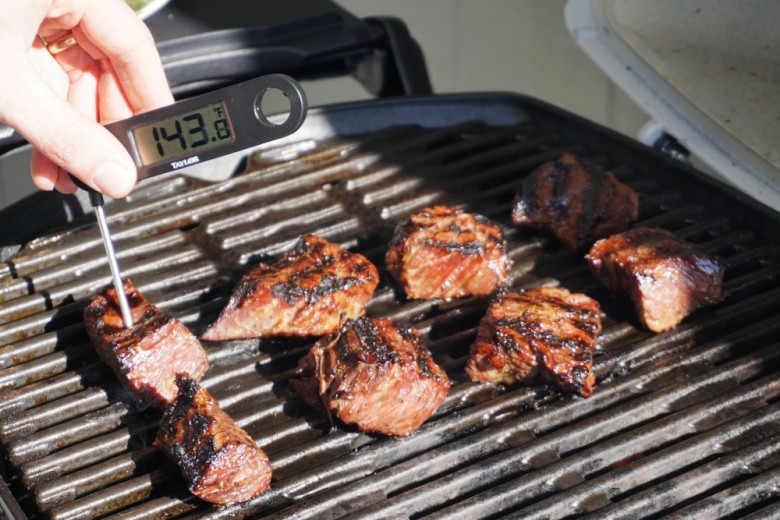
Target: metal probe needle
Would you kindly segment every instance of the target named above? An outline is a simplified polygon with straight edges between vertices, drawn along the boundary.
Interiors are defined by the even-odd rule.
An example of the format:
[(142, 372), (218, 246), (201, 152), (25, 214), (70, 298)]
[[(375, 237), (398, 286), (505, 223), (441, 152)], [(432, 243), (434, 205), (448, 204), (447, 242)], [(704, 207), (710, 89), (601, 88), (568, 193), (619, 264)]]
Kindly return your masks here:
[(102, 194), (88, 186), (76, 177), (69, 174), (72, 181), (80, 188), (85, 190), (89, 195), (90, 204), (94, 208), (97, 222), (100, 230), (104, 247), (106, 252), (120, 310), (125, 328), (131, 328), (134, 324), (125, 292), (113, 244), (104, 209), (104, 199)]
[(104, 209), (102, 205), (95, 205), (94, 208), (98, 225), (100, 230), (107, 255), (113, 281), (116, 290), (117, 300), (119, 304), (123, 321), (126, 328), (130, 328), (134, 325), (126, 295), (124, 291), (124, 287), (114, 249)]

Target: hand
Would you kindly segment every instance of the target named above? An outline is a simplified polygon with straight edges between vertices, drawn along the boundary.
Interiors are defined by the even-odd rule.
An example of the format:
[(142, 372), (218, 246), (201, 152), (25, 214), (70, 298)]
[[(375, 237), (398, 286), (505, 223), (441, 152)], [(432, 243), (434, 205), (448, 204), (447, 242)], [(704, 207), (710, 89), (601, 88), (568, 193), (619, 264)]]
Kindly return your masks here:
[[(154, 42), (146, 26), (123, 0), (3, 0), (0, 16), (0, 57), (4, 71), (0, 75), (0, 120), (14, 128), (34, 146), (31, 169), (34, 184), (40, 189), (72, 193), (76, 188), (65, 172), (69, 172), (100, 192), (115, 198), (127, 195), (136, 183), (136, 168), (134, 162), (121, 144), (97, 122), (105, 124), (168, 104), (173, 101)], [(51, 43), (70, 33), (76, 38), (77, 44), (55, 55), (48, 51), (38, 35)]]

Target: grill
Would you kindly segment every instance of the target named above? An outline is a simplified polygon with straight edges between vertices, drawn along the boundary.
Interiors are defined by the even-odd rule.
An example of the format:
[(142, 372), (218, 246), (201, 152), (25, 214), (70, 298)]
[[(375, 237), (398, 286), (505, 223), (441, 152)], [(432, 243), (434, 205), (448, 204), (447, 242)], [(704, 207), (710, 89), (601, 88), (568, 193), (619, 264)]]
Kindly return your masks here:
[[(3, 456), (1, 497), (8, 517), (47, 517), (55, 519), (196, 517), (323, 518), (738, 518), (770, 518), (780, 514), (780, 269), (779, 218), (686, 167), (607, 130), (521, 95), (430, 96), (314, 109), (300, 132), (284, 141), (262, 146), (238, 163), (210, 166), (222, 175), (239, 166), (244, 172), (224, 180), (179, 176), (151, 180), (108, 210), (123, 270), (152, 301), (200, 334), (216, 316), (240, 275), (258, 260), (269, 260), (289, 248), (301, 233), (315, 233), (365, 255), (379, 267), (382, 281), (367, 313), (418, 328), (428, 339), (431, 352), (455, 383), (445, 403), (430, 421), (404, 440), (367, 435), (345, 426), (329, 428), (324, 416), (308, 411), (286, 384), (312, 340), (237, 341), (207, 346), (212, 366), (202, 383), (269, 454), (275, 472), (271, 490), (247, 504), (214, 510), (190, 496), (177, 469), (150, 445), (156, 433), (157, 413), (136, 408), (88, 344), (80, 316), (87, 301), (110, 280), (97, 228), (86, 216), (41, 234), (0, 265), (0, 440)], [(486, 215), (501, 224), (509, 240), (514, 288), (556, 283), (599, 299), (606, 316), (595, 359), (596, 390), (589, 399), (562, 396), (553, 388), (469, 383), (462, 368), (487, 303), (484, 299), (407, 301), (383, 269), (385, 248), (395, 225), (416, 209), (444, 202)], [(612, 169), (641, 196), (640, 225), (662, 226), (726, 260), (724, 302), (695, 313), (673, 331), (655, 335), (641, 329), (627, 298), (610, 296), (588, 271), (582, 252), (564, 249), (545, 234), (512, 228), (509, 217), (512, 194), (525, 174), (568, 149)]]

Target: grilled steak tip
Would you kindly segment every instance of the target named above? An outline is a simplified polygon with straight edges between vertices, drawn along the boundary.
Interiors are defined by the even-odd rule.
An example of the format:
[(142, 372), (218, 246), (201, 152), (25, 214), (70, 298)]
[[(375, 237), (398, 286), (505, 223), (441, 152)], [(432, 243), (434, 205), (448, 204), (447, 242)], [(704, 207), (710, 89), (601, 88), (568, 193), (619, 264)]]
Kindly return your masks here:
[(506, 253), (507, 245), (500, 228), (481, 215), (470, 214), (450, 206), (437, 206), (424, 209), (410, 216), (408, 221), (397, 226), (386, 254), (387, 269), (403, 287), (408, 298), (413, 299), (440, 298), (453, 298), (491, 294), (508, 281), (511, 260)]
[(133, 328), (125, 328), (119, 308), (115, 288), (111, 284), (91, 301), (84, 311), (85, 326), (89, 337), (99, 356), (114, 372), (128, 391), (144, 406), (161, 406), (172, 401), (178, 392), (175, 380), (176, 374), (181, 373), (199, 380), (209, 367), (207, 354), (197, 339), (186, 326), (147, 301), (128, 278), (123, 284), (134, 322)]
[(447, 396), (451, 383), (445, 372), (437, 365), (424, 346), (416, 330), (397, 327), (388, 319), (362, 317), (344, 322), (338, 331), (322, 338), (300, 362), (296, 378), (290, 380), (290, 386), (311, 408), (325, 410), (332, 422), (334, 417), (346, 424), (354, 424), (362, 431), (399, 436), (405, 436), (428, 420)]
[(673, 328), (700, 306), (720, 302), (722, 295), (722, 285), (725, 269), (719, 258), (703, 252), (693, 244), (683, 241), (667, 230), (659, 228), (638, 227), (596, 242), (585, 257), (596, 277), (612, 292), (627, 291), (635, 304), (642, 324), (651, 331), (660, 332)]
[(260, 264), (242, 277), (219, 317), (201, 337), (207, 341), (217, 341), (276, 336), (321, 336), (337, 330), (342, 314), (353, 318), (362, 315), (380, 280), (376, 267), (362, 255), (348, 251), (315, 235), (305, 235), (275, 265)]
[(630, 223), (637, 220), (639, 208), (637, 195), (630, 187), (618, 181), (614, 175), (592, 162), (567, 152), (558, 159), (541, 165), (523, 180), (513, 202), (512, 220), (517, 226), (548, 230), (567, 247), (574, 248), (581, 247), (595, 240), (627, 229)]
[(552, 382), (563, 390), (587, 397), (592, 393), (595, 377), (591, 370), (596, 341), (601, 328), (600, 308), (598, 302), (582, 294), (572, 293), (563, 288), (541, 287), (518, 292), (508, 292), (495, 299), (480, 322), (476, 339), (471, 347), (466, 372), (471, 380), (511, 384), (517, 382), (532, 384), (536, 382)]
[(160, 429), (155, 445), (170, 456), (180, 467), (192, 493), (206, 502), (222, 505), (227, 505), (244, 502), (261, 494), (269, 488), (272, 474), (269, 458), (248, 434), (234, 422), (232, 418), (220, 408), (216, 400), (195, 381), (180, 375), (177, 379), (179, 390), (176, 400), (166, 408), (160, 422)]

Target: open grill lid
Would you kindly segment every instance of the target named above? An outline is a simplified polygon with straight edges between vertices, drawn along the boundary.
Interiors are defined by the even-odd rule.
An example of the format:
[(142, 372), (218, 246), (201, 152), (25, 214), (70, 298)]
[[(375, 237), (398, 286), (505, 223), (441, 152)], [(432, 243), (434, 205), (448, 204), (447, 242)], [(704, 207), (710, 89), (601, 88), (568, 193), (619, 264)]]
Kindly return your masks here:
[(776, 210), (780, 210), (780, 73), (780, 33), (776, 29), (776, 21), (780, 15), (780, 4), (771, 0), (749, 0), (745, 2), (701, 2), (697, 0), (647, 0), (643, 2), (620, 0), (569, 0), (565, 11), (567, 25), (575, 40), (596, 64), (630, 97), (668, 132), (712, 168), (715, 175)]
[[(96, 227), (87, 219), (77, 219), (38, 236), (0, 265), (0, 439), (3, 455), (2, 475), (14, 498), (6, 507), (56, 519), (256, 516), (272, 518), (463, 518), (517, 516), (528, 518), (598, 517), (770, 517), (780, 511), (778, 496), (780, 473), (780, 323), (780, 241), (777, 215), (755, 206), (703, 176), (614, 133), (537, 102), (514, 95), (472, 95), (379, 101), (314, 110), (297, 136), (261, 147), (247, 162), (246, 172), (215, 183), (206, 169), (197, 178), (179, 175), (151, 180), (125, 200), (111, 204), (109, 213), (124, 271), (151, 300), (201, 334), (217, 314), (241, 273), (258, 260), (281, 254), (303, 233), (315, 233), (364, 254), (379, 266), (382, 282), (367, 311), (418, 328), (428, 339), (433, 356), (455, 383), (444, 405), (429, 422), (405, 440), (370, 436), (340, 425), (329, 430), (324, 416), (308, 411), (286, 384), (312, 340), (239, 341), (208, 346), (211, 368), (202, 382), (269, 455), (275, 472), (271, 490), (251, 503), (213, 511), (189, 495), (176, 468), (151, 447), (158, 416), (136, 409), (87, 342), (80, 314), (91, 296), (110, 280)], [(416, 210), (435, 203), (455, 204), (497, 220), (508, 234), (515, 288), (554, 283), (598, 298), (606, 314), (595, 363), (598, 382), (592, 398), (561, 397), (554, 389), (467, 382), (462, 369), (486, 300), (405, 301), (382, 267), (385, 248), (395, 225)], [(726, 259), (725, 301), (696, 313), (674, 330), (656, 335), (640, 329), (632, 307), (624, 298), (610, 296), (589, 273), (581, 251), (565, 250), (545, 234), (512, 228), (509, 217), (511, 198), (521, 178), (535, 167), (569, 149), (611, 168), (640, 194), (640, 225), (662, 226)], [(211, 173), (222, 176), (240, 165), (221, 163)], [(13, 226), (24, 216), (5, 212), (0, 217)]]

